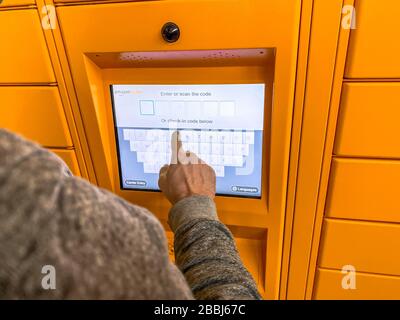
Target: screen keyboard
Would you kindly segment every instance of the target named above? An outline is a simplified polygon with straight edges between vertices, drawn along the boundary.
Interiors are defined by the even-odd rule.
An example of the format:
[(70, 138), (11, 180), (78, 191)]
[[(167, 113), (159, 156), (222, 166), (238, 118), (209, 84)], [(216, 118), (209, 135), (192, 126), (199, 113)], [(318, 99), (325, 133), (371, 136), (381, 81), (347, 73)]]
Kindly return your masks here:
[(246, 160), (252, 153), (254, 142), (254, 131), (218, 130), (196, 130), (184, 129), (180, 130), (158, 129), (123, 129), (123, 139), (130, 142), (130, 151), (136, 153), (137, 162), (143, 163), (144, 173), (153, 174), (158, 174), (161, 167), (166, 164), (169, 164), (171, 159), (171, 139), (173, 131), (179, 131), (179, 137), (182, 142), (182, 146), (185, 151), (189, 151), (195, 154), (214, 169), (217, 177), (224, 177), (226, 167), (232, 167), (239, 168), (244, 166)]

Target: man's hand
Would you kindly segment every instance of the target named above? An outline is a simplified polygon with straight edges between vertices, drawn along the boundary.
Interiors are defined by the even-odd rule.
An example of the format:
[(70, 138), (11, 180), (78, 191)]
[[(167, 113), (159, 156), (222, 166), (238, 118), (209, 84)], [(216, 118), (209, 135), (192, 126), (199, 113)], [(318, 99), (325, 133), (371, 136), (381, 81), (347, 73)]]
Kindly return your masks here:
[(182, 144), (178, 137), (178, 133), (176, 131), (172, 136), (171, 146), (172, 154), (171, 164), (163, 166), (160, 171), (158, 184), (161, 190), (173, 205), (184, 198), (196, 195), (202, 195), (210, 197), (212, 200), (215, 196), (216, 188), (216, 178), (214, 170), (194, 154), (189, 152), (185, 152), (182, 148)]

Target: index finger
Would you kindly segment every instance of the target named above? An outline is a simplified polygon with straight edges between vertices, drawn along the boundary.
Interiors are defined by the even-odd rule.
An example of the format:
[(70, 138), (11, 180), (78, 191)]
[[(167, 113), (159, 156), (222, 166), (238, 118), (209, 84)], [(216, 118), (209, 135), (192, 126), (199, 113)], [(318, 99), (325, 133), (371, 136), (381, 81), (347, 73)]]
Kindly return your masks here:
[(178, 164), (179, 162), (179, 153), (182, 147), (182, 142), (179, 137), (179, 133), (178, 131), (174, 131), (171, 137), (171, 164)]

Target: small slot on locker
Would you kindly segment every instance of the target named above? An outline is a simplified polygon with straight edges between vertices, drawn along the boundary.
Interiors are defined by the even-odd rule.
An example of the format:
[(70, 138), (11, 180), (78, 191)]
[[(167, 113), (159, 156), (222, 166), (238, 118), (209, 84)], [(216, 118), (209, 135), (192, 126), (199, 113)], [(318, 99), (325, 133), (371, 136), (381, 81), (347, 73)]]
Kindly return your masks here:
[(168, 67), (206, 67), (241, 66), (245, 65), (250, 66), (265, 65), (274, 59), (275, 52), (273, 48), (259, 48), (257, 49), (229, 49), (207, 50), (160, 51), (142, 52), (105, 52), (89, 53), (85, 54), (100, 68), (125, 68)]

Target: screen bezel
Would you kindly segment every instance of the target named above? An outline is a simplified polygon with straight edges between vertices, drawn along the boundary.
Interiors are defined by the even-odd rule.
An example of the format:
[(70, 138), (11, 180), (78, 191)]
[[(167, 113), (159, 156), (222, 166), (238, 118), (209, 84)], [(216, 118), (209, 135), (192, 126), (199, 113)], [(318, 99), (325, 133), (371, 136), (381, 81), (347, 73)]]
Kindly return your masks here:
[[(109, 87), (111, 99), (112, 112), (113, 120), (113, 125), (116, 145), (117, 159), (117, 163), (119, 179), (119, 185), (120, 189), (124, 191), (141, 192), (152, 192), (161, 193), (161, 189), (155, 190), (156, 189), (136, 188), (128, 188), (124, 187), (122, 177), (121, 161), (120, 152), (120, 146), (116, 114), (114, 97), (113, 86), (116, 85), (121, 85), (117, 83), (115, 84), (110, 84)], [(265, 150), (264, 149), (265, 127), (265, 110), (263, 111), (263, 123), (261, 139), (261, 159), (260, 163), (261, 165), (260, 184), (259, 188), (260, 192), (260, 195), (253, 196), (244, 194), (245, 195), (220, 193), (216, 192), (216, 196), (229, 197), (234, 198), (257, 199), (262, 199), (263, 181), (262, 176), (264, 171), (264, 163), (263, 159)], [(264, 109), (265, 109), (265, 105), (266, 89), (267, 84), (264, 82), (250, 83), (235, 83), (239, 85), (242, 84), (264, 84)], [(232, 85), (232, 83), (225, 83), (227, 84), (219, 83), (211, 83), (207, 84), (195, 84), (198, 85)], [(171, 85), (169, 84), (151, 84), (152, 86), (163, 85)], [(138, 84), (136, 83), (131, 85), (139, 86), (145, 84)], [(193, 85), (191, 84), (181, 84), (184, 85)]]

